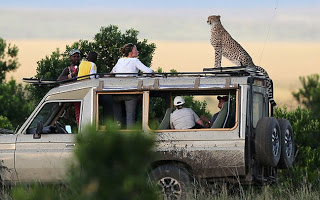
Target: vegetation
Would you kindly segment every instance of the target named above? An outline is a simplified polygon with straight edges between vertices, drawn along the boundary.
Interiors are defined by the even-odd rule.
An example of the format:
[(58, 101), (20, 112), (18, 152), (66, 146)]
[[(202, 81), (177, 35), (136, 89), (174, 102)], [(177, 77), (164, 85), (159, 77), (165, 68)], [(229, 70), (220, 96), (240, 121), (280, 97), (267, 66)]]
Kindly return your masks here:
[(108, 131), (97, 132), (94, 127), (89, 127), (76, 137), (77, 146), (75, 150), (75, 164), (70, 167), (69, 174), (66, 184), (61, 187), (46, 186), (39, 184), (35, 184), (29, 187), (24, 186), (15, 188), (12, 195), (14, 200), (49, 199), (55, 200), (62, 199), (92, 200), (101, 199), (140, 199), (157, 199), (157, 194), (155, 188), (148, 183), (147, 173), (147, 168), (149, 164), (155, 156), (152, 150), (154, 144), (152, 135), (143, 134), (141, 130), (137, 130), (130, 133), (121, 133), (115, 124), (108, 122), (106, 125)]
[(198, 114), (198, 116), (204, 115), (210, 119), (211, 119), (212, 115), (206, 108), (207, 104), (208, 103), (204, 100), (205, 101), (194, 100), (194, 97), (192, 96), (187, 96), (184, 98), (186, 103), (186, 107), (191, 108), (194, 112)]
[[(76, 136), (78, 144), (75, 154), (78, 164), (70, 167), (70, 173), (66, 184), (58, 187), (49, 187), (38, 184), (28, 187), (23, 186), (15, 188), (10, 195), (14, 199), (153, 199), (157, 198), (153, 188), (146, 184), (146, 167), (154, 155), (150, 151), (153, 146), (153, 138), (144, 136), (140, 131), (129, 134), (121, 134), (114, 125), (108, 124), (110, 132), (98, 133), (91, 128), (86, 129), (83, 133)], [(217, 194), (213, 188), (210, 190), (199, 188), (198, 199), (236, 199), (240, 198), (251, 199), (319, 199), (320, 181), (319, 183), (320, 149), (319, 145), (320, 141), (320, 84), (319, 73), (308, 76), (299, 78), (302, 85), (298, 92), (294, 92), (293, 96), (302, 106), (293, 111), (289, 111), (284, 107), (275, 109), (275, 117), (288, 119), (291, 123), (295, 134), (296, 153), (294, 166), (288, 170), (284, 170), (279, 173), (280, 180), (276, 185), (259, 188), (239, 186), (234, 193), (223, 188)], [(123, 44), (131, 42), (136, 44), (140, 52), (140, 58), (144, 64), (150, 66), (155, 48), (155, 43), (148, 44), (146, 40), (141, 41), (137, 39), (138, 31), (130, 29), (121, 34), (117, 26), (111, 26), (101, 28), (99, 33), (95, 35), (93, 41), (80, 40), (70, 46), (66, 45), (66, 52), (61, 52), (57, 49), (48, 56), (38, 62), (36, 78), (49, 79), (56, 79), (64, 68), (70, 64), (67, 52), (73, 48), (79, 48), (84, 58), (90, 50), (98, 51), (99, 57), (97, 62), (98, 72), (109, 72), (120, 56), (119, 49)], [(50, 88), (46, 87), (40, 87), (28, 86), (29, 94), (21, 84), (17, 84), (15, 80), (5, 81), (6, 73), (19, 67), (18, 56), (18, 47), (8, 44), (0, 37), (0, 128), (13, 129), (23, 122), (30, 113), (32, 106), (38, 102)], [(206, 112), (206, 102), (195, 101), (192, 97), (188, 97), (185, 102), (200, 115), (211, 115)], [(81, 178), (77, 172), (82, 172)], [(177, 73), (174, 69), (169, 72)], [(162, 72), (161, 67), (157, 72)], [(10, 200), (10, 196), (4, 197)]]
[(278, 118), (286, 118), (291, 122), (294, 133), (294, 137), (296, 148), (296, 152), (294, 166), (291, 168), (280, 172), (280, 180), (283, 184), (290, 185), (296, 188), (302, 187), (306, 183), (318, 188), (320, 183), (318, 178), (320, 174), (318, 166), (320, 165), (320, 150), (319, 146), (320, 138), (320, 130), (319, 121), (313, 117), (311, 111), (307, 109), (303, 109), (299, 106), (297, 109), (289, 113), (286, 108), (280, 109), (275, 109), (275, 116)]
[(17, 84), (15, 80), (12, 79), (8, 82), (3, 82), (0, 86), (0, 116), (4, 116), (9, 120), (13, 127), (16, 127), (24, 122), (27, 116), (30, 114), (32, 105), (31, 104), (27, 99), (25, 90), (22, 84)]
[(319, 178), (320, 172), (318, 167), (320, 164), (320, 149), (319, 145), (320, 141), (320, 126), (319, 122), (320, 116), (319, 114), (320, 110), (320, 82), (319, 75), (315, 74), (305, 77), (299, 77), (303, 87), (297, 92), (292, 94), (297, 100), (301, 104), (305, 107), (303, 108), (299, 107), (295, 110), (289, 113), (286, 108), (280, 109), (276, 109), (275, 116), (279, 118), (286, 118), (291, 122), (295, 136), (294, 136), (296, 147), (296, 154), (294, 166), (288, 170), (282, 171), (280, 174), (280, 179), (283, 183), (297, 187), (306, 184), (310, 185), (312, 189), (320, 189), (320, 183)]
[(31, 104), (28, 99), (25, 88), (21, 84), (17, 84), (15, 80), (5, 81), (5, 77), (7, 72), (12, 71), (18, 68), (20, 64), (19, 64), (17, 56), (18, 56), (18, 47), (10, 45), (9, 43), (7, 47), (7, 42), (0, 37), (0, 128), (9, 129), (13, 129), (19, 125), (24, 122), (25, 118), (30, 114), (31, 108)]
[(302, 89), (301, 87), (298, 92), (293, 92), (293, 94), (294, 98), (306, 108), (310, 110), (313, 116), (320, 120), (320, 78), (319, 74), (312, 74), (312, 75), (305, 77), (300, 77), (300, 81), (302, 85)]
[(11, 130), (15, 128), (13, 127), (11, 122), (10, 122), (8, 118), (0, 115), (0, 127), (4, 129), (8, 129)]
[(7, 71), (8, 72), (13, 71), (18, 68), (20, 64), (19, 64), (17, 56), (18, 54), (18, 47), (14, 45), (12, 47), (10, 43), (7, 45), (6, 41), (0, 37), (0, 84), (5, 80)]
[[(125, 43), (134, 43), (137, 47), (139, 51), (139, 58), (146, 66), (150, 66), (151, 64), (156, 45), (153, 43), (148, 44), (148, 40), (144, 39), (142, 41), (138, 40), (138, 30), (130, 29), (122, 33), (116, 25), (110, 25), (107, 27), (101, 27), (100, 31), (94, 36), (93, 41), (85, 40), (80, 40), (70, 46), (66, 44), (66, 52), (61, 53), (59, 49), (57, 49), (50, 55), (39, 61), (35, 77), (41, 79), (52, 80), (56, 80), (64, 68), (71, 64), (69, 58), (68, 52), (73, 48), (80, 49), (82, 57), (86, 57), (90, 51), (95, 51), (98, 53), (97, 68), (98, 73), (109, 73), (120, 57), (122, 56), (119, 50)], [(53, 86), (49, 87), (45, 86), (40, 87), (30, 85), (29, 89), (32, 98), (38, 103), (42, 98)]]

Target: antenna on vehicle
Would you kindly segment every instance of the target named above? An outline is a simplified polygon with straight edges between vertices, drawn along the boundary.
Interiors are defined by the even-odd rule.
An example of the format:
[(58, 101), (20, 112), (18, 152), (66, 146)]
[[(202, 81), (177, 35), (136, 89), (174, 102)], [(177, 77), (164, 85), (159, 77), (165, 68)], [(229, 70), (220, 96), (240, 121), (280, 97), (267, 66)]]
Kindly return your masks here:
[(272, 16), (271, 19), (268, 29), (267, 33), (263, 47), (259, 60), (258, 64), (260, 67), (260, 64), (264, 51), (269, 35), (272, 23), (277, 11), (279, 0), (276, 0), (274, 11)]

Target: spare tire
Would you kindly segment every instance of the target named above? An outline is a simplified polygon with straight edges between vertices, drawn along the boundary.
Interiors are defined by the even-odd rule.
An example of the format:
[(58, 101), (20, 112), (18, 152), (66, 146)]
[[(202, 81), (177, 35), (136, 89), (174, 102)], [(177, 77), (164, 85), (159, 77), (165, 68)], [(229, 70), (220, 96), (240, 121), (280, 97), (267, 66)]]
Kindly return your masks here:
[(278, 122), (275, 118), (271, 117), (264, 117), (259, 120), (256, 127), (254, 144), (255, 148), (255, 158), (261, 165), (271, 167), (276, 167), (279, 161), (281, 152), (281, 144), (280, 139), (281, 135), (279, 123)]
[(279, 127), (280, 125), (281, 137), (281, 154), (280, 159), (278, 164), (278, 168), (283, 169), (289, 168), (293, 165), (294, 159), (294, 135), (292, 127), (289, 121), (285, 119), (278, 119)]

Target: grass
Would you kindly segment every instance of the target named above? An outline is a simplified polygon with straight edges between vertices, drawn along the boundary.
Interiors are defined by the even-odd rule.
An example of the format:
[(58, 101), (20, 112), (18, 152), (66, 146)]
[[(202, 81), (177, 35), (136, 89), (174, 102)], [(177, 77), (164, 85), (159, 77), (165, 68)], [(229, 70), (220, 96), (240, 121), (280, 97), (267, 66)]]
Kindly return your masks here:
[[(250, 200), (285, 200), (289, 199), (310, 200), (316, 200), (320, 199), (320, 193), (317, 186), (315, 187), (307, 183), (301, 183), (299, 189), (290, 185), (279, 182), (272, 185), (263, 186), (245, 185), (223, 183), (207, 184), (202, 183), (196, 186), (196, 192), (188, 195), (187, 200), (197, 199), (198, 200), (235, 200), (239, 199)], [(46, 199), (51, 200), (58, 196), (69, 199), (67, 194), (66, 196), (67, 186), (62, 184), (58, 185), (49, 185), (38, 183), (31, 185), (20, 184), (16, 186), (8, 187), (1, 187), (1, 195), (0, 200), (14, 200), (14, 197), (19, 197), (16, 199), (24, 199), (23, 196), (28, 196), (26, 199)], [(32, 192), (32, 190), (36, 190), (33, 196), (29, 196), (27, 194)]]
[[(315, 190), (314, 191), (308, 186), (300, 188), (277, 188), (277, 184), (273, 186), (268, 186), (256, 187), (252, 186), (245, 189), (240, 189), (243, 191), (231, 191), (225, 188), (218, 192), (198, 192), (196, 196), (198, 200), (234, 200), (238, 199), (253, 200), (269, 200), (294, 199), (305, 200), (320, 199), (319, 191)], [(190, 199), (194, 199), (192, 196)]]

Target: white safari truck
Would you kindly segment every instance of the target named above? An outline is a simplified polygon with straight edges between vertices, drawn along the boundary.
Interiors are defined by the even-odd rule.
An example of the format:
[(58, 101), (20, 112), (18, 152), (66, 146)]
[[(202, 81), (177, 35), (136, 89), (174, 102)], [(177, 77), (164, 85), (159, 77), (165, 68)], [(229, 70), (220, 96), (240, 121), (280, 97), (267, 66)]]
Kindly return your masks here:
[[(126, 105), (121, 100), (136, 98), (135, 121), (145, 134), (156, 133), (156, 151), (160, 156), (150, 164), (150, 176), (163, 188), (163, 192), (167, 195), (181, 196), (187, 187), (192, 184), (192, 180), (204, 179), (208, 181), (239, 181), (243, 183), (269, 183), (277, 180), (277, 169), (290, 168), (294, 159), (294, 149), (293, 132), (289, 121), (282, 119), (275, 119), (273, 115), (274, 103), (269, 101), (267, 91), (265, 78), (257, 72), (247, 71), (244, 67), (207, 68), (201, 72), (183, 73), (139, 74), (127, 77), (102, 74), (93, 79), (73, 80), (66, 82), (57, 82), (29, 79), (24, 79), (25, 82), (40, 84), (59, 84), (45, 95), (39, 104), (18, 131), (13, 134), (0, 134), (1, 168), (1, 180), (5, 183), (39, 181), (44, 182), (61, 181), (65, 176), (67, 161), (72, 157), (72, 152), (76, 145), (74, 138), (86, 125), (95, 123), (97, 131), (105, 129), (104, 123), (108, 119), (114, 119), (118, 116), (119, 125), (124, 131), (128, 131), (126, 124)], [(170, 129), (169, 120), (173, 107), (173, 98), (179, 95), (199, 103), (206, 101), (206, 111), (212, 115), (218, 111), (217, 104), (217, 96), (228, 96), (228, 102), (224, 103), (223, 107), (218, 116), (221, 120), (216, 120), (211, 127), (205, 128), (177, 130)], [(118, 105), (123, 112), (115, 111)], [(186, 107), (191, 106), (186, 102)]]

